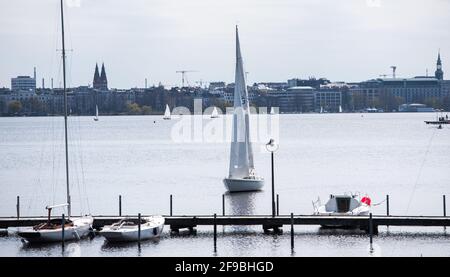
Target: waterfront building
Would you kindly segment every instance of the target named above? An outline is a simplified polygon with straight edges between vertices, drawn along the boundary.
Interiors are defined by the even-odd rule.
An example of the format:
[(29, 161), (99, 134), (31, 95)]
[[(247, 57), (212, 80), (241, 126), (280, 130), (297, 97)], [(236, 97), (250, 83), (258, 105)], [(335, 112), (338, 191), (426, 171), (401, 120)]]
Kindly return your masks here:
[(19, 76), (15, 78), (11, 78), (11, 89), (14, 91), (34, 91), (36, 88), (36, 79), (29, 76)]
[(314, 91), (314, 101), (315, 105), (314, 107), (315, 111), (320, 111), (322, 107), (325, 111), (332, 112), (339, 112), (339, 107), (341, 106), (342, 108), (342, 93), (341, 91), (333, 90), (321, 90), (317, 91)]
[(216, 90), (218, 89), (222, 89), (226, 87), (226, 83), (222, 81), (218, 81), (220, 82), (210, 82), (209, 85), (208, 91), (209, 89), (210, 93), (212, 93)]
[(431, 77), (418, 76), (413, 78), (378, 78), (359, 83), (359, 87), (350, 89), (354, 98), (356, 98), (361, 95), (364, 107), (372, 107), (381, 105), (380, 99), (387, 97), (392, 97), (396, 98), (403, 103), (423, 103), (429, 99), (434, 99), (432, 98), (441, 99), (441, 85), (438, 79)]
[(306, 86), (301, 87), (293, 87), (283, 90), (271, 90), (267, 92), (267, 97), (271, 107), (279, 107), (280, 113), (291, 113), (306, 112), (310, 112), (314, 110), (314, 88)]
[(359, 83), (357, 87), (350, 88), (350, 93), (352, 97), (354, 106), (358, 109), (377, 106), (389, 110), (396, 109), (399, 105), (404, 103), (408, 104), (415, 103), (436, 102), (436, 100), (441, 100), (450, 93), (448, 81), (443, 80), (442, 62), (439, 52), (436, 64), (435, 76), (418, 76), (411, 78), (379, 78), (369, 80)]
[(310, 79), (300, 79), (296, 78), (288, 80), (287, 84), (289, 88), (294, 87), (299, 87), (303, 86), (303, 87), (307, 86), (312, 87), (317, 89), (321, 87), (319, 86), (325, 85), (330, 83), (330, 81), (328, 79), (324, 78), (317, 79), (313, 77), (308, 78)]

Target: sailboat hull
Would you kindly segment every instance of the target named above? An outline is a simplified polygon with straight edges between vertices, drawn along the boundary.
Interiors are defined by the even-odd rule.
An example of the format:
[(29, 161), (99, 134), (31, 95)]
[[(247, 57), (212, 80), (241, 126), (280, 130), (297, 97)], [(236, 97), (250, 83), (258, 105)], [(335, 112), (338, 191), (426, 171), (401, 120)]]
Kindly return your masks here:
[(163, 230), (164, 226), (165, 219), (161, 216), (152, 216), (154, 217), (144, 218), (144, 220), (148, 220), (148, 222), (144, 224), (141, 224), (141, 229), (140, 238), (139, 236), (138, 225), (119, 227), (121, 228), (115, 228), (111, 226), (106, 226), (98, 233), (102, 236), (104, 236), (107, 241), (112, 242), (129, 242), (138, 241), (139, 239), (144, 240), (156, 238), (160, 237)]
[(261, 190), (264, 185), (264, 179), (260, 178), (261, 179), (239, 179), (225, 178), (223, 181), (226, 188), (229, 192), (238, 192), (253, 191), (257, 191)]
[[(27, 242), (31, 243), (62, 242), (62, 228), (42, 230), (34, 230), (33, 227), (27, 227), (25, 228), (21, 228), (17, 234), (19, 236), (26, 240)], [(74, 226), (64, 228), (64, 241), (77, 240), (88, 236), (91, 231), (92, 227), (93, 219), (92, 217), (85, 217), (81, 218), (72, 220), (74, 225)]]

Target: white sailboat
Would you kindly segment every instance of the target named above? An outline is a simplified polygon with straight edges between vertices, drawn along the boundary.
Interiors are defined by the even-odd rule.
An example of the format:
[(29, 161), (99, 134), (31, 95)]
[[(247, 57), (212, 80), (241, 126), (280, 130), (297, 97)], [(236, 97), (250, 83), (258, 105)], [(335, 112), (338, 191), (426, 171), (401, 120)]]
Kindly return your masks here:
[(163, 118), (165, 120), (170, 120), (171, 118), (171, 114), (170, 109), (167, 103), (166, 105), (165, 112)]
[(270, 114), (273, 115), (275, 114), (275, 110), (274, 107), (271, 107)]
[[(99, 233), (100, 235), (104, 236), (107, 241), (112, 242), (131, 242), (139, 240), (139, 222), (138, 218), (125, 218), (111, 225), (105, 226), (103, 228)], [(162, 232), (164, 225), (165, 219), (161, 216), (150, 216), (141, 218), (140, 226), (141, 230), (140, 239), (145, 240), (159, 237)]]
[(218, 118), (219, 116), (218, 111), (216, 107), (215, 106), (212, 112), (211, 117), (212, 118)]
[(236, 25), (236, 62), (235, 77), (234, 100), (233, 123), (233, 130), (230, 153), (230, 161), (229, 176), (223, 180), (227, 190), (231, 192), (260, 190), (264, 184), (264, 179), (256, 175), (253, 159), (253, 153), (250, 138), (250, 113), (247, 88), (245, 80), (243, 64), (240, 48), (238, 29)]
[[(63, 80), (64, 85), (63, 89), (64, 95), (64, 109), (65, 143), (66, 180), (66, 189), (67, 203), (45, 207), (48, 211), (48, 218), (47, 222), (31, 227), (26, 227), (19, 230), (18, 235), (29, 242), (53, 242), (79, 239), (85, 237), (90, 233), (92, 226), (93, 218), (89, 216), (75, 218), (71, 219), (71, 204), (69, 178), (68, 144), (68, 136), (67, 123), (68, 115), (67, 100), (66, 81), (65, 58), (64, 24), (63, 0), (61, 0), (61, 12), (62, 34), (62, 48), (63, 70)], [(58, 218), (51, 218), (51, 212), (53, 208), (67, 207), (68, 217), (64, 219), (64, 223), (62, 217)]]
[(323, 107), (321, 105), (320, 109), (320, 113), (323, 113)]
[(342, 107), (343, 106), (339, 105), (339, 113), (342, 113)]
[(95, 111), (94, 121), (98, 121), (99, 120), (98, 113), (98, 107), (96, 104), (96, 113)]

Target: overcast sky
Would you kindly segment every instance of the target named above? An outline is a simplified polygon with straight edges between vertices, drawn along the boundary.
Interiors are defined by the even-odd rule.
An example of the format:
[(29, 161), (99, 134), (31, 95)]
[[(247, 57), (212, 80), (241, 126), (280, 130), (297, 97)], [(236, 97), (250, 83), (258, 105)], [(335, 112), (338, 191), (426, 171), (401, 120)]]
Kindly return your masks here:
[[(450, 0), (230, 0), (66, 0), (66, 37), (68, 52), (69, 69), (68, 76), (71, 85), (91, 85), (96, 62), (105, 62), (110, 88), (144, 87), (144, 79), (148, 78), (149, 85), (161, 82), (167, 86), (179, 85), (182, 77), (174, 71), (181, 70), (197, 70), (187, 75), (190, 84), (223, 80), (231, 83), (234, 78), (234, 25), (239, 24), (240, 36), (245, 69), (249, 72), (249, 82), (270, 81), (285, 81), (290, 78), (325, 77), (333, 81), (360, 81), (391, 73), (390, 66), (397, 65), (397, 76), (408, 77), (425, 74), (427, 67), (430, 74), (434, 74), (437, 52), (440, 47), (444, 72), (450, 75)], [(43, 77), (49, 87), (51, 76), (55, 78), (55, 87), (61, 78), (60, 59), (60, 37), (59, 0), (0, 0), (0, 87), (10, 87), (10, 78), (19, 75), (33, 75), (33, 66), (37, 67), (38, 87)]]

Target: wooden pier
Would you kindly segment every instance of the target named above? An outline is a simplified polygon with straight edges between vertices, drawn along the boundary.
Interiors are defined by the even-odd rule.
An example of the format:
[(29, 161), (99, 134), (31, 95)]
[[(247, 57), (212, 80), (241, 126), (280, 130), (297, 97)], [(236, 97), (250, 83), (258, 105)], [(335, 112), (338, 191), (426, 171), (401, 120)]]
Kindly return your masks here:
[[(170, 226), (171, 231), (177, 232), (181, 229), (187, 229), (192, 230), (198, 226), (210, 226), (221, 225), (225, 226), (242, 225), (247, 225), (262, 226), (264, 231), (272, 229), (280, 228), (285, 225), (289, 226), (292, 224), (297, 225), (349, 226), (369, 231), (369, 216), (351, 216), (343, 215), (339, 216), (315, 215), (292, 215), (278, 215), (274, 217), (270, 215), (215, 215), (184, 215), (182, 216), (165, 216), (165, 224)], [(450, 217), (442, 216), (397, 216), (373, 215), (372, 222), (374, 235), (377, 233), (378, 226), (428, 226), (443, 227), (450, 226)], [(18, 219), (15, 217), (0, 217), (0, 228), (32, 226), (46, 221), (47, 217), (22, 217)], [(130, 215), (128, 216), (94, 216), (93, 229), (101, 229), (104, 225), (109, 225), (126, 217), (138, 217)]]

